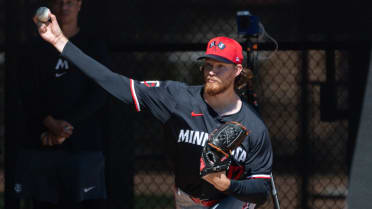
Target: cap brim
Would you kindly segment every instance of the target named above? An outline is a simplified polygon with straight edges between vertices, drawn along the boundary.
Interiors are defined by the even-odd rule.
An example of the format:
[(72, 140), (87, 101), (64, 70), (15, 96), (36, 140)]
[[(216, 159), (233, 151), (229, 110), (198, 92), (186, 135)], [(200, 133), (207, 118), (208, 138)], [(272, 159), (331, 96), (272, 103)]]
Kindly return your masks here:
[(235, 63), (227, 59), (217, 55), (207, 54), (205, 55), (204, 55), (198, 58), (197, 60), (205, 59), (207, 58), (212, 59), (226, 63), (230, 64), (234, 64)]

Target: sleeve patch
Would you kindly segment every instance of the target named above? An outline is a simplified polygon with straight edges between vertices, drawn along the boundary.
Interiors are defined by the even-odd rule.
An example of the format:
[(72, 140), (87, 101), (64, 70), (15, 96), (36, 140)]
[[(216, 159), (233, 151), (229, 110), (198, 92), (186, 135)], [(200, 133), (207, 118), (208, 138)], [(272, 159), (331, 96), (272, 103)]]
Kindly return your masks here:
[(148, 87), (159, 87), (160, 85), (160, 81), (142, 81), (139, 83), (143, 84)]

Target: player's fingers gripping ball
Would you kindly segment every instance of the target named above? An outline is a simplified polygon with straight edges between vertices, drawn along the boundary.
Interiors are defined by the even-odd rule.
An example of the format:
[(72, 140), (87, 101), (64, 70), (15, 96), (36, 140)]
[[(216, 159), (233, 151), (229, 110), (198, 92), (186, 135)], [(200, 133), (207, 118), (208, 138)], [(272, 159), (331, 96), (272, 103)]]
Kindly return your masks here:
[(35, 15), (36, 15), (38, 21), (44, 23), (48, 22), (50, 18), (50, 10), (46, 7), (39, 7), (41, 8), (37, 8), (39, 9), (37, 10)]
[(200, 175), (203, 176), (213, 172), (217, 172), (227, 170), (231, 164), (232, 158), (231, 152), (240, 145), (245, 138), (250, 132), (241, 124), (237, 122), (231, 121), (232, 122), (227, 122), (215, 130), (209, 135), (208, 140), (201, 154), (200, 165)]

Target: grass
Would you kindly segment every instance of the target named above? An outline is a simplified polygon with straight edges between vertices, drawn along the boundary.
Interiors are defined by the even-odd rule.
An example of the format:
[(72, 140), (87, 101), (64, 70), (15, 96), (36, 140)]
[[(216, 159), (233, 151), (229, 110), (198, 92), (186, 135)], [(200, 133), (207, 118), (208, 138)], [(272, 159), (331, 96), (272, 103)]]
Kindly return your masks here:
[(174, 198), (173, 196), (157, 195), (138, 195), (136, 196), (135, 197), (135, 203), (134, 201), (135, 206), (134, 209), (146, 209), (150, 208), (154, 209), (158, 208), (159, 209), (173, 209), (175, 208), (174, 203)]
[[(135, 200), (134, 205), (135, 203), (134, 209), (146, 209), (150, 208), (154, 209), (158, 208), (159, 209), (173, 209), (174, 207), (174, 200), (173, 196), (155, 195), (137, 195), (136, 197), (135, 195)], [(4, 208), (4, 192), (0, 192), (0, 208)], [(26, 209), (25, 205), (22, 200), (21, 204), (21, 208)], [(27, 209), (29, 208), (27, 205)]]

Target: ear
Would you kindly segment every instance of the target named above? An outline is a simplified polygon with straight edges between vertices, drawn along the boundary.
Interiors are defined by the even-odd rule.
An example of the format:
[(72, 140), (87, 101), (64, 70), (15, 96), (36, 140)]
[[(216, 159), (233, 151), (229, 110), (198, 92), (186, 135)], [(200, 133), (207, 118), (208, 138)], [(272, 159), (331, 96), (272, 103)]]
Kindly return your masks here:
[(237, 64), (235, 67), (235, 72), (236, 70), (235, 75), (235, 77), (239, 76), (243, 69), (243, 66), (241, 64)]

